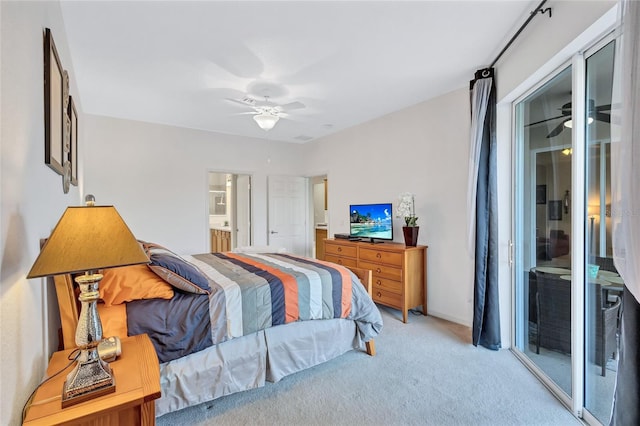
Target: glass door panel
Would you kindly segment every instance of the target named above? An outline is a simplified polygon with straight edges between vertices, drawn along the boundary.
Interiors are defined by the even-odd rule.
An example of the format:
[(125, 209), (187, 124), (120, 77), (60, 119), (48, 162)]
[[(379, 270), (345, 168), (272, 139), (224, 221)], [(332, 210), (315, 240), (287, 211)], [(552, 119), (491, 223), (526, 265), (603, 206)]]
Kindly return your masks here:
[(535, 366), (568, 395), (572, 395), (571, 382), (571, 252), (571, 217), (570, 213), (571, 187), (571, 114), (572, 68), (568, 67), (516, 105), (515, 226), (514, 246), (515, 250), (516, 292), (516, 333), (515, 338), (516, 348), (532, 361)]
[(585, 200), (586, 222), (585, 254), (588, 264), (585, 270), (585, 375), (585, 406), (601, 423), (608, 423), (611, 411), (617, 366), (618, 340), (618, 329), (622, 288), (621, 282), (613, 263), (610, 215), (611, 173), (611, 160), (610, 156), (611, 130), (610, 120), (613, 86), (615, 40), (597, 51), (586, 59), (586, 187)]

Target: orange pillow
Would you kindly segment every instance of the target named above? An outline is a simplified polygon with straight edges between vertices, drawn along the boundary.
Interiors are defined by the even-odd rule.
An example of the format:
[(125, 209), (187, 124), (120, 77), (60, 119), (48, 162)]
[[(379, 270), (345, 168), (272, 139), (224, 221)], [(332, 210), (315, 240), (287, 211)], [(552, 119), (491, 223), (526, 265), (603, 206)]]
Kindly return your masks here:
[(159, 298), (164, 299), (171, 299), (174, 294), (173, 287), (159, 277), (144, 264), (123, 267), (106, 269), (102, 272), (104, 278), (100, 281), (99, 286), (100, 296), (106, 306), (116, 305), (135, 300)]
[(118, 305), (107, 306), (98, 302), (97, 307), (101, 322), (103, 331), (103, 339), (108, 337), (117, 336), (121, 339), (125, 339), (128, 335), (127, 320), (126, 305), (122, 304)]

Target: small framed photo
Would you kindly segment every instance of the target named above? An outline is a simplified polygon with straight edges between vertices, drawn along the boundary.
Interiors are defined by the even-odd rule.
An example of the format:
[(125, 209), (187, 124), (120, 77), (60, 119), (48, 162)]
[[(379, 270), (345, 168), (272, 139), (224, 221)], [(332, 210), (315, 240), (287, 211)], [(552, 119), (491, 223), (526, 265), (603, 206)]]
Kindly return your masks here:
[(44, 53), (44, 88), (45, 142), (45, 164), (62, 176), (64, 172), (63, 166), (65, 159), (65, 137), (67, 129), (68, 77), (61, 64), (50, 29), (45, 30)]
[(536, 185), (536, 204), (546, 204), (547, 202), (546, 197), (547, 199), (547, 185)]
[(70, 123), (70, 143), (68, 156), (68, 160), (71, 165), (71, 185), (78, 186), (78, 115), (72, 95), (69, 98), (69, 105), (68, 112)]
[(549, 220), (562, 220), (562, 200), (550, 200), (548, 206), (548, 212)]

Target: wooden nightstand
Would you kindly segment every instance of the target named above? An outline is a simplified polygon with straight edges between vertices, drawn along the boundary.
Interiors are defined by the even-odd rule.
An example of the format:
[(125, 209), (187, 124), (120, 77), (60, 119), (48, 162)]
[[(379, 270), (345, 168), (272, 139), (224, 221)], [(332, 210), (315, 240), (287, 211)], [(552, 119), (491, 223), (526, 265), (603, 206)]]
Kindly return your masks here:
[[(36, 393), (29, 408), (23, 425), (79, 424), (84, 425), (155, 425), (155, 399), (161, 397), (159, 363), (155, 350), (147, 334), (128, 337), (122, 340), (122, 354), (118, 359), (110, 364), (115, 378), (116, 392), (61, 409), (61, 396), (63, 384), (71, 367), (41, 386)], [(67, 357), (71, 350), (64, 350), (53, 354), (46, 375), (54, 374), (69, 363)]]

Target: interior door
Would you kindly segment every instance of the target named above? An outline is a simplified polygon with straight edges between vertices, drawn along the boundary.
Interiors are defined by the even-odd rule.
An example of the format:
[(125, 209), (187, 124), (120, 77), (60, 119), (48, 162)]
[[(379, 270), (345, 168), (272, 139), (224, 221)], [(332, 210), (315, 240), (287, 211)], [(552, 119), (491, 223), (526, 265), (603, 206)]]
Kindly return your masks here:
[(250, 201), (251, 197), (251, 178), (247, 175), (237, 175), (236, 186), (236, 193), (237, 197), (236, 202), (236, 221), (235, 225), (236, 235), (236, 240), (233, 247), (242, 247), (251, 245), (251, 211), (250, 209), (251, 205)]
[(307, 223), (309, 214), (308, 209), (308, 180), (304, 177), (278, 176), (268, 176), (268, 245), (285, 248), (289, 253), (308, 256), (308, 248)]

